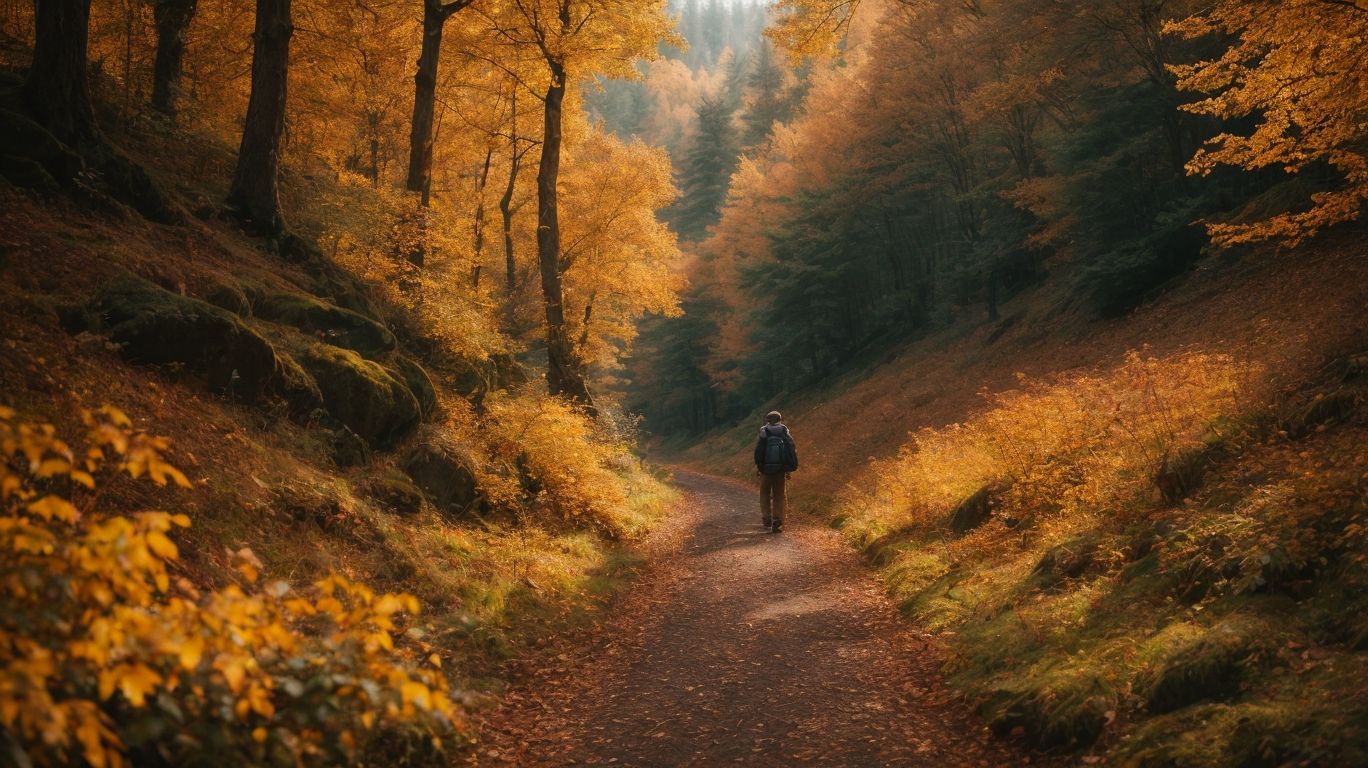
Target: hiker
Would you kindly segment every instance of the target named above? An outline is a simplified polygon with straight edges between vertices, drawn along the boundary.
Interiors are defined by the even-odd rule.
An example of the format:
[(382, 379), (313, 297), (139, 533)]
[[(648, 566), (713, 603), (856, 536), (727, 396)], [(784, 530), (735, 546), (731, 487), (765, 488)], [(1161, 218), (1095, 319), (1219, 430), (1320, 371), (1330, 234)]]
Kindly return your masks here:
[(766, 424), (761, 428), (754, 455), (757, 471), (761, 479), (760, 486), (762, 523), (771, 533), (779, 533), (783, 526), (786, 497), (785, 482), (788, 475), (797, 469), (796, 446), (788, 427), (782, 423), (782, 415), (777, 411), (771, 411), (765, 416)]

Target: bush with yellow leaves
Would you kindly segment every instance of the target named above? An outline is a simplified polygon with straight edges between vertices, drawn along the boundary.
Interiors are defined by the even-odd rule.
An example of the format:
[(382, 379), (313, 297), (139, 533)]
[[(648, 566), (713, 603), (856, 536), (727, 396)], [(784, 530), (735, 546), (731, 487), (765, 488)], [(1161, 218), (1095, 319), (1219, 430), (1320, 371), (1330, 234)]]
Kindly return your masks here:
[(535, 508), (571, 521), (588, 524), (611, 537), (637, 534), (661, 513), (669, 493), (649, 476), (621, 437), (606, 420), (595, 421), (562, 400), (546, 394), (534, 385), (518, 390), (500, 392), (486, 400), (486, 426), (494, 449), (503, 460), (517, 467)]
[(331, 765), (355, 763), (384, 748), (388, 765), (412, 763), (437, 756), (444, 739), (463, 732), (462, 711), (451, 697), (436, 654), (415, 665), (394, 644), (400, 615), (418, 613), (418, 601), (410, 595), (381, 594), (334, 574), (299, 592), (284, 582), (260, 583), (255, 557), (245, 548), (234, 557), (240, 583), (205, 592), (170, 574), (179, 553), (169, 534), (191, 523), (186, 515), (151, 511), (133, 515), (110, 514), (99, 509), (108, 488), (121, 482), (188, 485), (185, 477), (162, 458), (167, 441), (136, 431), (123, 413), (108, 407), (85, 415), (85, 446), (67, 445), (52, 426), (22, 423), (11, 409), (0, 407), (0, 704), (0, 748), (35, 765), (117, 766), (126, 764)]
[(858, 524), (848, 530), (867, 542), (905, 525), (936, 529), (956, 504), (990, 483), (1001, 489), (1013, 515), (1056, 517), (1091, 514), (1115, 515), (1154, 486), (1174, 460), (1202, 448), (1207, 440), (1220, 437), (1221, 425), (1245, 408), (1241, 405), (1258, 373), (1255, 367), (1226, 355), (1190, 352), (1159, 359), (1132, 351), (1121, 366), (1108, 372), (1072, 373), (1048, 382), (1019, 376), (1019, 389), (985, 397), (990, 407), (965, 423), (918, 430), (897, 457), (872, 464), (876, 485), (872, 495), (852, 487), (842, 496), (840, 513)]

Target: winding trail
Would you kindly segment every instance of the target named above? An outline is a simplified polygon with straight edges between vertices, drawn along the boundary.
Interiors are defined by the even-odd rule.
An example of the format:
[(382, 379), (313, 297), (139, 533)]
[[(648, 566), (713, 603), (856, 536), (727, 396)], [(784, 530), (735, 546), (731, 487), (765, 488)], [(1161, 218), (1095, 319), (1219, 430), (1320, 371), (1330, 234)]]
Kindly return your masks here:
[(1005, 766), (1029, 762), (998, 741), (942, 686), (928, 638), (904, 621), (855, 555), (832, 531), (795, 518), (781, 535), (766, 534), (759, 524), (757, 493), (746, 484), (680, 472), (675, 480), (686, 496), (675, 514), (648, 541), (650, 567), (599, 628), (568, 651), (528, 662), (528, 672), (488, 717), (477, 759), (478, 765), (753, 766)]

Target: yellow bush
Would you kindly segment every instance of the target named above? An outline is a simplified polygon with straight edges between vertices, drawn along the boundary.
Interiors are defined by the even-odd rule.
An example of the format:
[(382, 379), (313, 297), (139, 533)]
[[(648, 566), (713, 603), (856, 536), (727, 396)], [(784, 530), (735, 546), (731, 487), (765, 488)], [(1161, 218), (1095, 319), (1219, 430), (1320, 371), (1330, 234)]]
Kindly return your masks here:
[(1071, 374), (1046, 382), (1020, 376), (1018, 390), (984, 396), (990, 407), (965, 423), (919, 430), (896, 458), (873, 463), (874, 488), (872, 495), (851, 489), (844, 495), (840, 512), (864, 524), (866, 537), (903, 525), (939, 525), (951, 507), (989, 482), (1011, 481), (1005, 496), (1016, 514), (1118, 513), (1128, 502), (1146, 493), (1168, 461), (1187, 451), (1199, 450), (1222, 421), (1240, 410), (1239, 401), (1254, 378), (1254, 369), (1227, 356), (1192, 352), (1159, 359), (1131, 352), (1121, 366), (1109, 372)]
[(359, 761), (370, 748), (435, 754), (444, 736), (462, 732), (462, 711), (451, 699), (438, 657), (414, 665), (394, 646), (399, 616), (420, 610), (410, 595), (381, 594), (334, 574), (300, 591), (283, 582), (258, 583), (258, 562), (248, 549), (234, 555), (239, 584), (203, 593), (170, 573), (179, 553), (169, 534), (191, 523), (185, 515), (151, 511), (125, 517), (99, 509), (105, 492), (116, 483), (148, 480), (157, 485), (188, 485), (184, 476), (161, 458), (167, 441), (135, 431), (125, 415), (110, 407), (85, 415), (86, 444), (78, 449), (59, 439), (53, 426), (19, 423), (11, 409), (0, 407), (0, 700), (0, 727), (5, 741), (18, 746), (36, 765), (68, 765), (82, 759), (97, 768), (139, 762), (257, 765), (332, 765)]
[(663, 489), (646, 474), (628, 448), (591, 419), (563, 401), (530, 387), (518, 392), (501, 392), (486, 401), (486, 421), (496, 449), (506, 461), (518, 466), (533, 496), (533, 505), (565, 518), (590, 523), (612, 536), (636, 533), (646, 522), (637, 516), (658, 514), (661, 509), (639, 510), (638, 495), (659, 495), (663, 504)]

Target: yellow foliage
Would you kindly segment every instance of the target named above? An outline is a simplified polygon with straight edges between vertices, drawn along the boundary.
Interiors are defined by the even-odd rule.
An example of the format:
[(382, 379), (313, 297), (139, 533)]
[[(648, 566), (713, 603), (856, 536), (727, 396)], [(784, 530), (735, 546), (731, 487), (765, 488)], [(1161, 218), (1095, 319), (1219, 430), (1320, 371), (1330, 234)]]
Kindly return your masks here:
[(1357, 219), (1364, 201), (1368, 199), (1368, 156), (1363, 149), (1366, 132), (1363, 118), (1368, 102), (1363, 86), (1363, 73), (1368, 64), (1368, 14), (1362, 6), (1318, 0), (1292, 0), (1285, 2), (1222, 0), (1203, 12), (1169, 26), (1169, 30), (1191, 39), (1217, 33), (1236, 40), (1221, 56), (1213, 60), (1173, 67), (1180, 88), (1209, 95), (1185, 109), (1223, 119), (1258, 118), (1258, 123), (1249, 135), (1222, 133), (1210, 139), (1187, 166), (1190, 173), (1206, 176), (1223, 164), (1251, 170), (1273, 167), (1294, 175), (1322, 163), (1338, 171), (1343, 181), (1336, 188), (1314, 194), (1308, 210), (1288, 212), (1250, 223), (1216, 223), (1208, 226), (1215, 242), (1226, 245), (1278, 239), (1294, 246), (1332, 224)]
[[(613, 536), (636, 534), (650, 521), (634, 517), (629, 495), (635, 484), (655, 485), (640, 481), (646, 473), (621, 436), (609, 434), (611, 420), (603, 418), (596, 422), (562, 400), (546, 395), (534, 386), (515, 392), (501, 392), (487, 400), (487, 428), (502, 459), (517, 467), (533, 494), (533, 506), (566, 519), (589, 523)], [(648, 516), (662, 510), (645, 510)]]
[(919, 430), (896, 458), (873, 463), (875, 488), (871, 494), (849, 489), (839, 504), (843, 513), (862, 523), (864, 534), (873, 538), (888, 530), (909, 525), (937, 528), (956, 504), (987, 484), (1011, 481), (1006, 500), (1012, 515), (1065, 516), (1120, 513), (1130, 500), (1144, 495), (1168, 461), (1189, 450), (1199, 450), (1223, 420), (1239, 410), (1239, 399), (1247, 394), (1255, 373), (1253, 367), (1226, 356), (1192, 352), (1159, 359), (1132, 352), (1121, 366), (1109, 372), (1072, 374), (1052, 381), (1033, 381), (1021, 375), (1019, 389), (985, 396), (990, 408), (964, 423)]
[(442, 736), (460, 728), (463, 719), (439, 670), (410, 661), (394, 649), (399, 614), (415, 615), (420, 607), (411, 595), (379, 595), (336, 574), (300, 591), (281, 581), (255, 587), (260, 564), (248, 549), (233, 556), (247, 588), (235, 585), (201, 594), (186, 583), (172, 591), (170, 569), (179, 554), (170, 534), (191, 524), (187, 515), (150, 511), (130, 516), (106, 514), (97, 507), (103, 490), (126, 479), (188, 485), (187, 479), (161, 457), (167, 441), (135, 431), (123, 413), (109, 407), (85, 415), (87, 433), (83, 452), (58, 438), (54, 427), (16, 422), (13, 410), (0, 407), (0, 619), (0, 729), (36, 765), (69, 765), (81, 759), (94, 766), (124, 766), (130, 749), (154, 749), (169, 763), (211, 760), (231, 764), (331, 765), (358, 761), (369, 744), (404, 729), (437, 750)]

